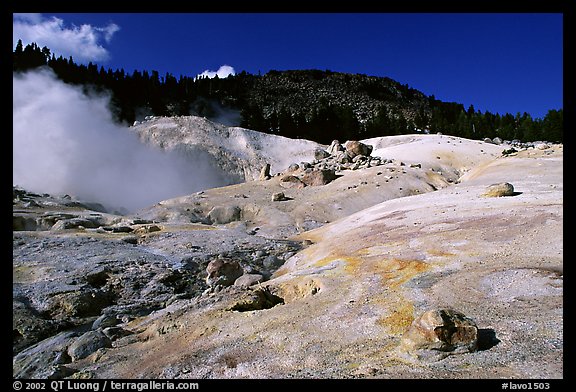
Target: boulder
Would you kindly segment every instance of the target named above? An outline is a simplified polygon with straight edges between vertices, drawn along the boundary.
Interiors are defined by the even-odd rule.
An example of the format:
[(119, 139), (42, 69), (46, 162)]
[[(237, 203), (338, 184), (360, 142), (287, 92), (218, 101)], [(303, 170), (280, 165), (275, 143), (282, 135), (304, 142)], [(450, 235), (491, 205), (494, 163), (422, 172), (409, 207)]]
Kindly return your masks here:
[(264, 279), (263, 275), (259, 274), (243, 274), (243, 275), (236, 279), (233, 286), (247, 287), (251, 286), (255, 284), (260, 283), (264, 281)]
[(305, 187), (306, 185), (297, 177), (293, 175), (284, 175), (280, 180), (280, 186), (284, 188), (292, 188), (301, 189)]
[(216, 206), (208, 213), (207, 217), (212, 224), (226, 224), (232, 222), (241, 220), (241, 211), (240, 207), (232, 205), (233, 206)]
[(318, 186), (325, 185), (337, 178), (336, 173), (335, 175), (335, 170), (329, 169), (321, 170), (313, 170), (309, 172), (305, 173), (301, 180), (305, 184), (309, 186)]
[(104, 314), (99, 317), (94, 321), (92, 325), (92, 329), (95, 330), (99, 328), (105, 328), (115, 326), (121, 323), (121, 320), (116, 317), (116, 315), (110, 315)]
[(370, 146), (358, 141), (348, 141), (345, 146), (346, 150), (346, 151), (352, 160), (355, 156), (359, 155), (370, 156), (371, 153), (374, 147)]
[(314, 159), (318, 160), (322, 160), (326, 158), (330, 157), (331, 154), (325, 150), (319, 148), (314, 151)]
[(300, 169), (300, 167), (297, 163), (293, 163), (292, 165), (291, 163), (287, 169), (287, 172), (294, 172)]
[(513, 185), (509, 183), (505, 182), (503, 183), (493, 184), (487, 187), (486, 192), (482, 196), (489, 197), (493, 197), (512, 196), (515, 194)]
[(205, 281), (208, 285), (213, 287), (218, 285), (227, 286), (234, 284), (235, 280), (244, 274), (244, 271), (238, 262), (234, 260), (215, 259), (209, 263), (206, 269), (207, 276)]
[(263, 166), (260, 172), (259, 179), (261, 181), (268, 180), (271, 178), (270, 171), (270, 164), (266, 163), (264, 167)]
[(90, 331), (83, 334), (70, 345), (67, 351), (72, 360), (75, 361), (85, 358), (99, 349), (112, 347), (111, 341), (103, 332), (96, 330), (98, 331)]
[(328, 146), (327, 152), (331, 155), (337, 155), (339, 152), (344, 151), (345, 151), (345, 148), (340, 144), (338, 140), (333, 140), (329, 147)]
[(427, 311), (413, 321), (410, 326), (401, 338), (400, 349), (413, 357), (422, 360), (437, 360), (442, 359), (449, 355), (465, 353), (476, 351), (478, 347), (478, 329), (475, 322), (460, 312), (450, 309), (442, 308)]
[(264, 259), (262, 263), (265, 268), (270, 270), (272, 269), (276, 269), (283, 265), (284, 261), (280, 259), (274, 255), (269, 255)]
[(272, 201), (283, 201), (288, 200), (283, 192), (277, 192), (272, 195)]

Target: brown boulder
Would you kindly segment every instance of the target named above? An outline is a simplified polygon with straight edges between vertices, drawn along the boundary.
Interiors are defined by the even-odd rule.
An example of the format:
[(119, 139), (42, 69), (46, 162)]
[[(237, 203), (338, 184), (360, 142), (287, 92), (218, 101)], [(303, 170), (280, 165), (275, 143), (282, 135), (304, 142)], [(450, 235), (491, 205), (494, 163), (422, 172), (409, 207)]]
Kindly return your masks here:
[(486, 192), (482, 196), (489, 197), (493, 197), (512, 196), (515, 194), (513, 185), (509, 183), (505, 182), (503, 183), (493, 184), (487, 187)]
[(370, 146), (358, 141), (347, 141), (345, 147), (346, 145), (346, 151), (351, 159), (358, 155), (370, 156), (371, 153), (374, 147)]
[(297, 177), (293, 175), (284, 175), (280, 180), (280, 186), (284, 188), (293, 188), (300, 189), (305, 187), (306, 185)]
[(237, 261), (231, 260), (216, 259), (211, 261), (206, 268), (207, 277), (206, 278), (206, 283), (210, 286), (215, 286), (219, 285), (224, 286), (230, 286), (234, 283), (236, 279), (243, 275), (244, 271)]
[(475, 322), (460, 312), (450, 309), (434, 309), (425, 312), (419, 317), (414, 320), (401, 339), (400, 349), (417, 358), (423, 360), (438, 360), (452, 354), (458, 354), (476, 351), (478, 344), (478, 329)]
[(334, 170), (326, 169), (322, 169), (320, 170), (313, 170), (304, 174), (301, 181), (305, 184), (309, 186), (318, 186), (325, 185), (337, 178)]

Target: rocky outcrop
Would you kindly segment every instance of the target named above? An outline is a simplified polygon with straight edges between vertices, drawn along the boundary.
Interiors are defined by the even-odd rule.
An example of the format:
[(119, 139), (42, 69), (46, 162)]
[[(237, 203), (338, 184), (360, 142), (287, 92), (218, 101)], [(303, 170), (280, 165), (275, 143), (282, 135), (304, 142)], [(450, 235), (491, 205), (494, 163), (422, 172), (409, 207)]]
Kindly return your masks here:
[(452, 354), (458, 354), (476, 351), (478, 347), (478, 329), (474, 321), (460, 312), (450, 309), (442, 309), (428, 310), (414, 320), (402, 337), (400, 349), (417, 358), (423, 360), (438, 360)]

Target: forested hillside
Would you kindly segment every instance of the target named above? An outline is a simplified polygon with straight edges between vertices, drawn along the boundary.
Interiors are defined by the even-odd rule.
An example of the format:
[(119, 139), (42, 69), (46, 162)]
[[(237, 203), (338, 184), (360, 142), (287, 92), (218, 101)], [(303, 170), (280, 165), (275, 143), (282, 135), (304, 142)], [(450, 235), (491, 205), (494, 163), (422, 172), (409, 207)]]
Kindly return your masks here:
[(455, 102), (443, 102), (389, 78), (315, 70), (271, 71), (263, 75), (254, 75), (244, 71), (226, 78), (198, 78), (182, 75), (177, 78), (169, 73), (162, 75), (153, 70), (135, 70), (130, 73), (122, 69), (111, 70), (91, 63), (87, 65), (75, 63), (72, 58), (56, 57), (48, 47), (39, 48), (35, 43), (24, 46), (20, 40), (13, 53), (13, 71), (17, 73), (48, 66), (64, 82), (82, 86), (88, 92), (107, 92), (111, 94), (111, 110), (117, 121), (131, 124), (147, 115), (170, 116), (193, 114), (213, 118), (227, 111), (239, 114), (239, 125), (254, 130), (295, 138), (304, 138), (326, 144), (335, 139), (344, 140), (420, 132), (441, 133), (474, 139), (499, 137), (504, 140), (543, 141), (563, 142), (563, 110), (550, 109), (544, 118), (533, 118), (527, 113), (498, 113), (482, 112)]

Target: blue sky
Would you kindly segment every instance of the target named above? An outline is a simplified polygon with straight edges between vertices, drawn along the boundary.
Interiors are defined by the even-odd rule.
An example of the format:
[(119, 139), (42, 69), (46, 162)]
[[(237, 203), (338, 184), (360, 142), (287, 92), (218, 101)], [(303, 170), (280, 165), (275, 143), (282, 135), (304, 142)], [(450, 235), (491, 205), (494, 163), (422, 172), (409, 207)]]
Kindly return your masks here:
[(13, 40), (21, 38), (25, 44), (32, 40), (41, 46), (46, 45), (58, 55), (73, 56), (76, 62), (93, 62), (108, 68), (121, 68), (130, 73), (136, 70), (156, 70), (163, 74), (195, 76), (205, 71), (215, 72), (224, 64), (238, 72), (265, 73), (272, 69), (319, 69), (388, 77), (442, 100), (474, 106), (476, 110), (504, 113), (528, 112), (534, 117), (543, 117), (549, 109), (563, 108), (563, 15), (559, 13), (248, 13), (111, 13), (45, 14), (14, 15)]

